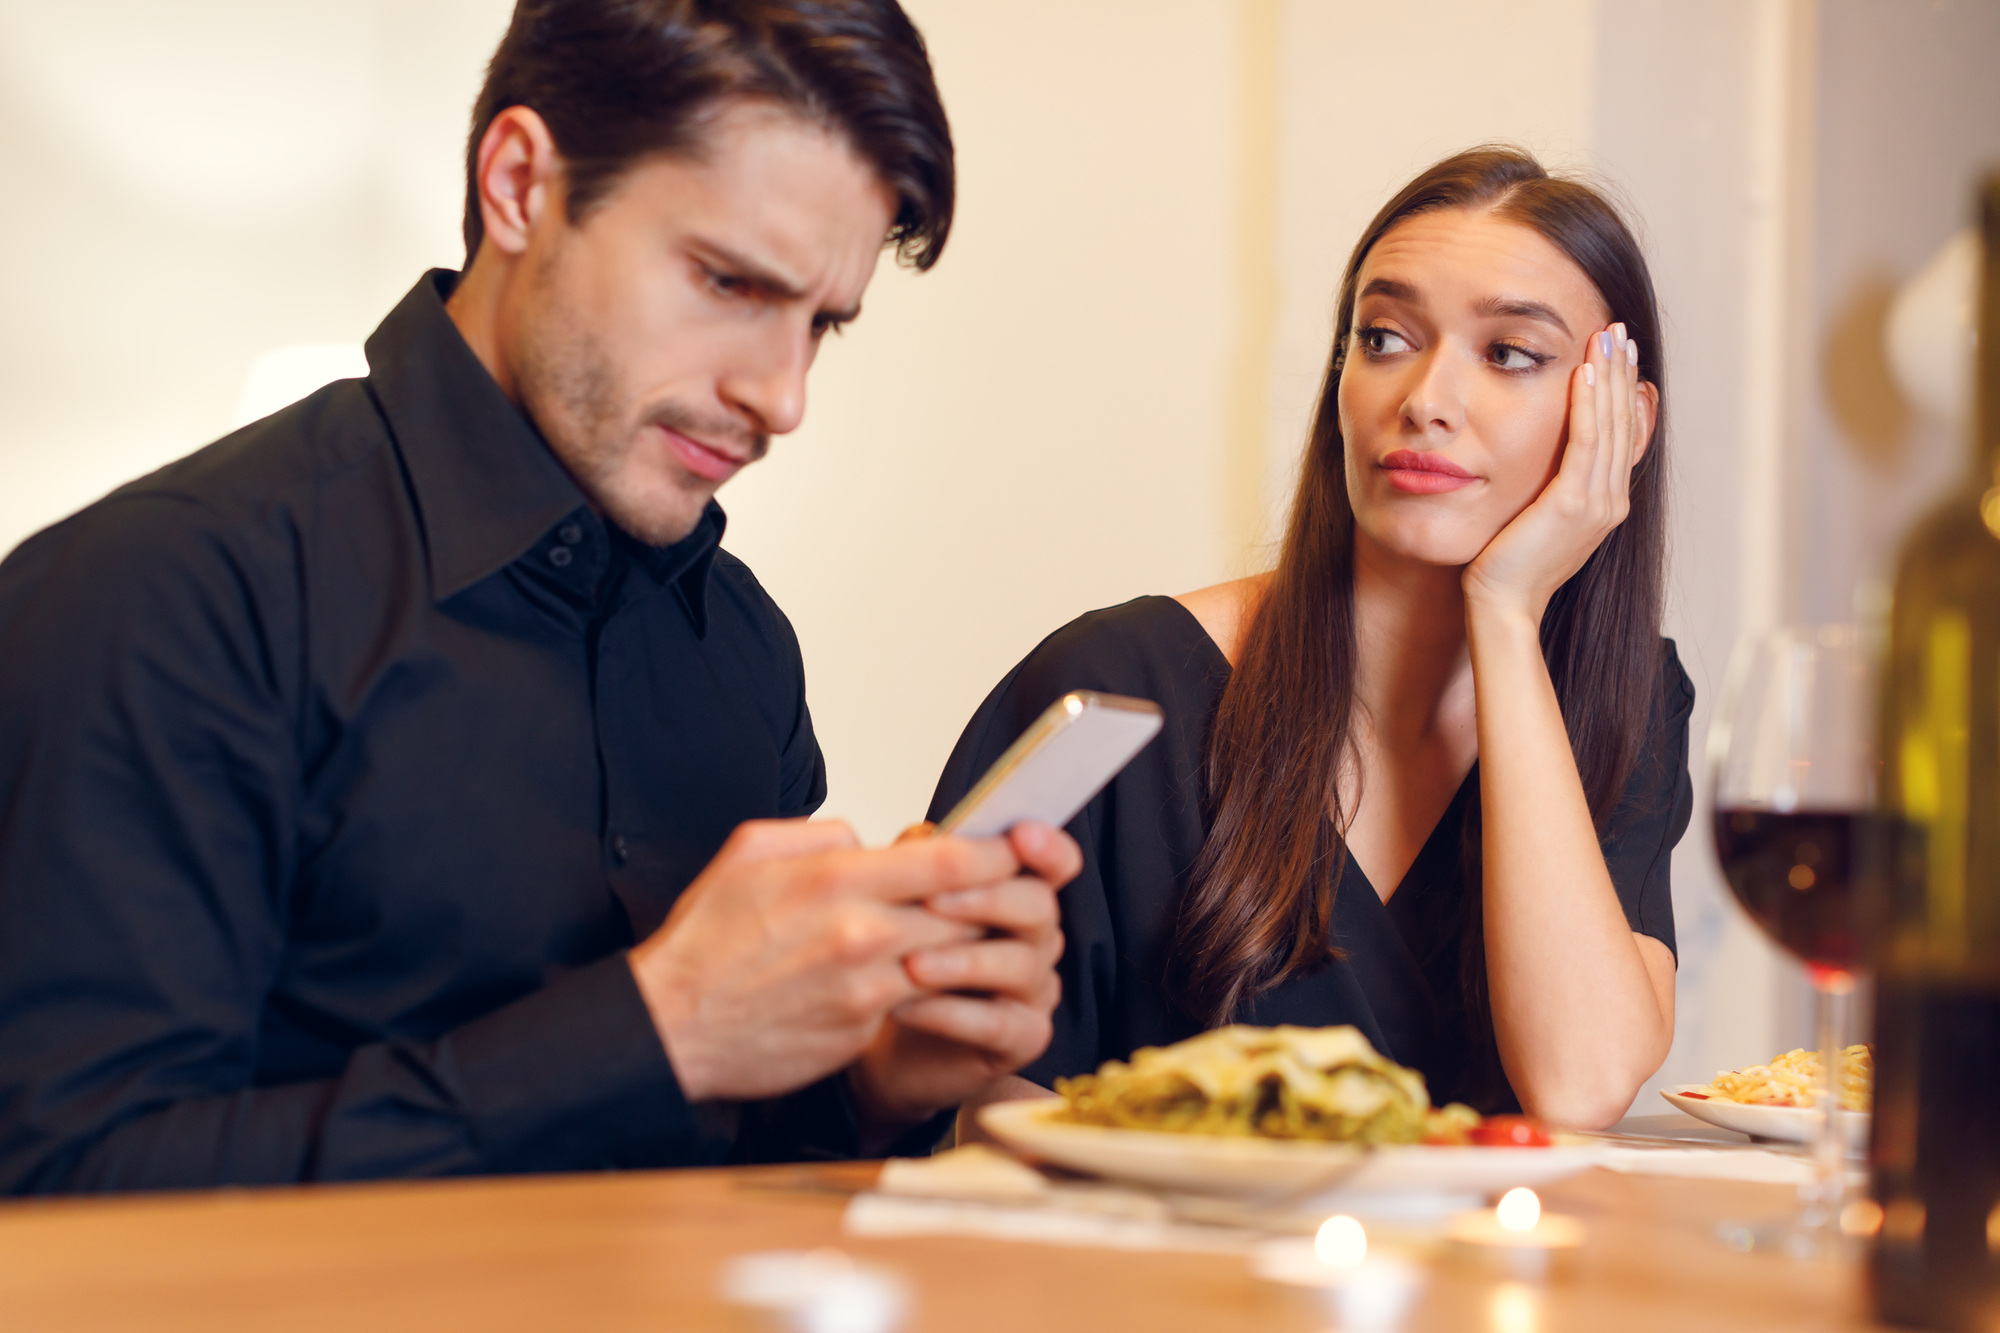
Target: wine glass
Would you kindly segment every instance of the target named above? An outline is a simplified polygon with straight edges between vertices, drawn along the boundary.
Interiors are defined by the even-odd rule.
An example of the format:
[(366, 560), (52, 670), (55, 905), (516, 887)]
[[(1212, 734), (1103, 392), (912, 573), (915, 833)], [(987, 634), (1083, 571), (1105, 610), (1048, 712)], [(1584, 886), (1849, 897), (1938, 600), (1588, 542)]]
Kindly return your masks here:
[(1845, 1184), (1845, 1141), (1837, 1116), (1845, 1011), (1861, 956), (1855, 904), (1863, 859), (1860, 845), (1875, 798), (1874, 695), (1871, 657), (1852, 625), (1787, 626), (1754, 634), (1738, 645), (1710, 736), (1709, 753), (1717, 855), (1735, 898), (1772, 940), (1804, 963), (1813, 985), (1821, 1070), (1815, 1092), (1820, 1118), (1814, 1150), (1815, 1170), (1792, 1223), (1772, 1239), (1786, 1252), (1805, 1259), (1840, 1252), (1839, 1224)]

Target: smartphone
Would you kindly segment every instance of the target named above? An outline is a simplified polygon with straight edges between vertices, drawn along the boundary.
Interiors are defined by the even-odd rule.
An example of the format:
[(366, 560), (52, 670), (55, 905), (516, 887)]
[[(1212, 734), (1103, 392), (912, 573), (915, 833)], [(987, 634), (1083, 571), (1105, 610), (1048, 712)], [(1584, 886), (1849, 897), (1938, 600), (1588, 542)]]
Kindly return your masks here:
[(937, 834), (979, 838), (999, 836), (1021, 820), (1036, 820), (1061, 829), (1147, 744), (1163, 725), (1162, 709), (1152, 701), (1077, 690), (1054, 702), (995, 762), (980, 780), (937, 826)]

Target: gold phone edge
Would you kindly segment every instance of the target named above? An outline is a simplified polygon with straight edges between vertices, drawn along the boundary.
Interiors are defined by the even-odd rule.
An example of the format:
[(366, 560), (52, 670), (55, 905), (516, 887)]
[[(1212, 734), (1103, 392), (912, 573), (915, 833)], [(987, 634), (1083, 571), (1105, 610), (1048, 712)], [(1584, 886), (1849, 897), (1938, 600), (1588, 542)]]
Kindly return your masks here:
[[(993, 787), (997, 786), (1055, 733), (1067, 725), (1084, 710), (1093, 706), (1163, 716), (1163, 710), (1153, 701), (1086, 690), (1073, 690), (1061, 695), (1018, 737), (936, 827), (934, 836), (946, 836), (975, 809)], [(1074, 699), (1080, 707), (1072, 709), (1067, 706)]]

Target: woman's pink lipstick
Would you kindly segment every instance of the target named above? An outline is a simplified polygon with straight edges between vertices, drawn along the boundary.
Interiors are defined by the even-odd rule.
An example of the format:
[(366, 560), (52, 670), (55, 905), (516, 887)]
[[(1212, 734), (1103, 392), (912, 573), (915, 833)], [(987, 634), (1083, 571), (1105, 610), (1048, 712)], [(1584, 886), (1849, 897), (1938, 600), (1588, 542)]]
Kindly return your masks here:
[(1475, 481), (1477, 477), (1439, 454), (1405, 449), (1394, 451), (1382, 458), (1378, 464), (1385, 472), (1389, 483), (1397, 489), (1414, 494), (1435, 494), (1455, 490)]

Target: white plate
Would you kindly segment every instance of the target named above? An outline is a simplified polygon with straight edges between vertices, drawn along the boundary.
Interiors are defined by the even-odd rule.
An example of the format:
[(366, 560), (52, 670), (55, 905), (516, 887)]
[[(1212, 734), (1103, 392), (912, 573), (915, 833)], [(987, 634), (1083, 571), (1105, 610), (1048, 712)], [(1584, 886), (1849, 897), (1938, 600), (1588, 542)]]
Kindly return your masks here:
[(1398, 1145), (1370, 1149), (1337, 1143), (1153, 1132), (1069, 1123), (1052, 1118), (1066, 1106), (1059, 1098), (999, 1102), (980, 1109), (980, 1124), (1016, 1152), (1060, 1166), (1113, 1179), (1195, 1193), (1241, 1196), (1307, 1190), (1376, 1196), (1395, 1194), (1484, 1195), (1521, 1185), (1538, 1185), (1580, 1172), (1603, 1159), (1601, 1147), (1559, 1145), (1546, 1148), (1441, 1147)]
[[(1694, 1098), (1682, 1094), (1701, 1086), (1690, 1084), (1662, 1091), (1662, 1096), (1671, 1104), (1688, 1115), (1712, 1125), (1762, 1139), (1802, 1143), (1812, 1143), (1817, 1133), (1819, 1118), (1817, 1111), (1801, 1108), (1746, 1105), (1718, 1098)], [(1850, 1150), (1865, 1149), (1869, 1133), (1870, 1115), (1865, 1112), (1840, 1111), (1838, 1117)]]

